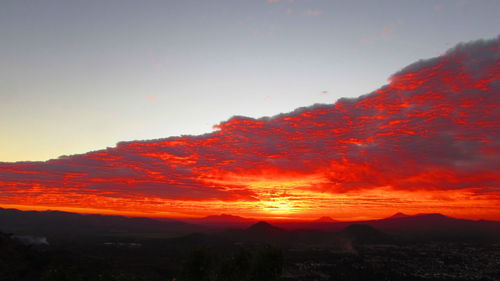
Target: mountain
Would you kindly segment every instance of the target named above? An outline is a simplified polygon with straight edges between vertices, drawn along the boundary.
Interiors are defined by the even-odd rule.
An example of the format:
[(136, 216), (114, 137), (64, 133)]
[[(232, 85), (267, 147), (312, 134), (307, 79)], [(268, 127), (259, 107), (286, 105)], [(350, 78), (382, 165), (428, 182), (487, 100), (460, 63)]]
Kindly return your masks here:
[(252, 234), (261, 235), (267, 235), (282, 234), (286, 232), (286, 230), (276, 227), (264, 221), (260, 221), (246, 229), (245, 232)]
[(500, 222), (495, 221), (458, 219), (437, 213), (409, 215), (402, 213), (397, 213), (389, 217), (383, 219), (359, 221), (310, 222), (294, 222), (279, 224), (277, 225), (288, 230), (301, 229), (306, 229), (331, 232), (339, 232), (352, 225), (359, 224), (370, 226), (387, 234), (396, 235), (405, 239), (422, 241), (431, 240), (460, 241), (500, 241)]
[(204, 227), (173, 220), (160, 221), (155, 219), (145, 218), (102, 215), (88, 214), (81, 214), (57, 211), (22, 211), (14, 209), (6, 209), (0, 208), (0, 230), (17, 234), (40, 235), (64, 235), (68, 234), (75, 235), (114, 235), (121, 234), (132, 235), (136, 234), (141, 235), (147, 234), (149, 235), (153, 234), (163, 236), (174, 236), (183, 235), (194, 232), (207, 231)]
[(385, 219), (366, 222), (365, 223), (383, 231), (399, 234), (411, 239), (424, 240), (434, 239), (441, 240), (457, 240), (461, 241), (466, 240), (471, 241), (494, 240), (498, 240), (500, 236), (500, 222), (481, 220), (479, 221), (453, 218), (439, 213), (431, 213), (429, 214), (419, 214), (411, 216), (399, 216), (395, 218), (394, 216)]
[(235, 242), (256, 243), (282, 244), (281, 245), (289, 243), (292, 238), (291, 232), (281, 228), (275, 226), (264, 221), (260, 221), (247, 228), (243, 229), (229, 229), (218, 234), (222, 238)]
[(328, 216), (323, 216), (319, 218), (313, 221), (313, 222), (324, 223), (328, 223), (337, 222), (337, 221)]
[(222, 214), (218, 215), (211, 215), (206, 217), (200, 218), (188, 219), (182, 220), (187, 223), (195, 224), (212, 227), (223, 228), (246, 228), (258, 222), (258, 220), (250, 218), (246, 218), (239, 216), (232, 215), (226, 214)]
[[(334, 246), (343, 248), (347, 241), (350, 245), (357, 244), (384, 244), (391, 243), (395, 240), (389, 235), (371, 226), (367, 225), (352, 224), (337, 232), (330, 232), (312, 229), (287, 230), (264, 221), (261, 221), (245, 229), (232, 229), (216, 234), (203, 234), (203, 236), (198, 236), (196, 241), (192, 243), (202, 244), (199, 241), (208, 241), (205, 239), (213, 239), (213, 243), (223, 240), (230, 241), (237, 244), (242, 243), (251, 243), (276, 245), (282, 247), (293, 247), (299, 245), (304, 246), (325, 247), (329, 248)], [(184, 238), (191, 239), (194, 237)]]
[(403, 218), (411, 216), (400, 212), (397, 213), (391, 216), (386, 218), (386, 219), (390, 219)]
[[(163, 238), (168, 237), (178, 237), (194, 233), (212, 233), (230, 241), (254, 241), (274, 243), (307, 243), (311, 241), (326, 242), (337, 232), (344, 236), (370, 242), (370, 239), (360, 236), (361, 234), (374, 237), (375, 241), (383, 241), (381, 233), (375, 233), (374, 229), (386, 234), (393, 235), (409, 240), (427, 241), (432, 240), (457, 241), (500, 241), (500, 222), (495, 221), (458, 219), (436, 213), (427, 214), (407, 215), (399, 213), (385, 219), (351, 222), (338, 222), (323, 218), (320, 222), (316, 221), (288, 222), (284, 223), (274, 222), (270, 223), (231, 215), (221, 215), (189, 220), (190, 223), (169, 219), (134, 218), (119, 216), (97, 215), (86, 215), (74, 213), (55, 211), (24, 211), (0, 208), (0, 231), (12, 233), (19, 235), (43, 236), (49, 239), (54, 236), (66, 237), (83, 235), (104, 236), (137, 237)], [(220, 228), (234, 228), (220, 232)]]
[[(306, 229), (313, 230), (319, 230), (330, 231), (333, 226), (337, 223), (340, 223), (328, 216), (323, 216), (319, 218), (312, 220), (283, 220), (271, 221), (272, 224), (278, 227), (288, 230)], [(336, 230), (342, 229), (341, 228)]]

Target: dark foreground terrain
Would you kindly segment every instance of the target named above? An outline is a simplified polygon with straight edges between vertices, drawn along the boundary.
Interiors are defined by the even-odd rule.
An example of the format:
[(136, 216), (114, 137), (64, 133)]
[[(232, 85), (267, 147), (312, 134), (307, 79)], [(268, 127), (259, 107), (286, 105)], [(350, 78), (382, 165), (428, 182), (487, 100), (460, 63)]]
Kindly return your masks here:
[[(261, 280), (305, 281), (321, 280), (500, 280), (500, 236), (495, 222), (477, 222), (454, 219), (440, 215), (427, 215), (418, 217), (398, 218), (359, 223), (334, 223), (330, 226), (322, 224), (321, 229), (286, 230), (264, 222), (258, 222), (246, 228), (232, 229), (213, 228), (173, 221), (160, 222), (153, 220), (103, 216), (84, 216), (76, 214), (57, 212), (28, 212), (0, 209), (0, 281), (27, 280), (110, 281), (147, 280), (240, 281)], [(411, 232), (406, 231), (410, 222), (413, 227)]]

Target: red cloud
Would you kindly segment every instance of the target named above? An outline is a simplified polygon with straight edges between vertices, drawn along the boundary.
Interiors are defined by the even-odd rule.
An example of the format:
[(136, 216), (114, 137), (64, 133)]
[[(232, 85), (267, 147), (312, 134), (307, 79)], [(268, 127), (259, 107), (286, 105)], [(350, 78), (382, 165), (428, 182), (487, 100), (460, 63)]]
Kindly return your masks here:
[[(391, 77), (389, 84), (367, 95), (354, 99), (342, 99), (331, 105), (316, 105), (297, 109), (290, 113), (258, 119), (237, 116), (216, 126), (214, 133), (198, 136), (187, 136), (145, 141), (122, 142), (113, 148), (41, 162), (0, 163), (0, 205), (58, 206), (121, 210), (136, 208), (145, 212), (163, 212), (181, 214), (203, 214), (190, 208), (204, 208), (207, 213), (226, 208), (235, 208), (244, 213), (278, 213), (308, 212), (320, 206), (329, 211), (328, 204), (339, 204), (339, 198), (347, 198), (354, 207), (379, 208), (390, 207), (392, 202), (400, 202), (399, 209), (419, 204), (401, 197), (418, 197), (422, 206), (451, 210), (462, 203), (474, 207), (480, 205), (488, 212), (500, 203), (500, 45), (497, 39), (459, 45), (442, 56), (412, 64)], [(498, 210), (493, 215), (500, 218)]]

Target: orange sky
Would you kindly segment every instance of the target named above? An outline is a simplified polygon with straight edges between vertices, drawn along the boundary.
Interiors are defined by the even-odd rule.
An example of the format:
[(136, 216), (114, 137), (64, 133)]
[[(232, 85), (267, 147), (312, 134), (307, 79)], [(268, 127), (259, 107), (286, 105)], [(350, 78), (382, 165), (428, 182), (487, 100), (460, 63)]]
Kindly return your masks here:
[(500, 70), (499, 39), (461, 45), (442, 56), (410, 65), (392, 77), (389, 84), (367, 95), (354, 99), (342, 99), (333, 104), (315, 105), (272, 117), (256, 119), (238, 116), (216, 126), (211, 134), (119, 143), (116, 147), (42, 162), (0, 163), (0, 206), (24, 209), (54, 209), (87, 213), (119, 214), (158, 217), (191, 217), (225, 213), (248, 217), (306, 219), (327, 215), (340, 220), (379, 218), (398, 212), (413, 214), (435, 212), (463, 218), (500, 220), (500, 101)]

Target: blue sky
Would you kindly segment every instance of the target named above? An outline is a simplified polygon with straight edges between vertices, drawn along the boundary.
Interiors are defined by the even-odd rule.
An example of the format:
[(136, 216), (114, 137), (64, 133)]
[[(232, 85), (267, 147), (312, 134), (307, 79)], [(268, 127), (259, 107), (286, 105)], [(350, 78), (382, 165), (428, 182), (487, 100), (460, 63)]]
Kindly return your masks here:
[(332, 103), (341, 97), (354, 97), (368, 93), (383, 85), (391, 74), (417, 60), (436, 56), (460, 42), (497, 37), (500, 29), (500, 1), (385, 1), (267, 0), (186, 1), (0, 1), (0, 143), (0, 161), (42, 160), (114, 146), (119, 141), (160, 138), (184, 134), (199, 134), (212, 131), (212, 126), (235, 115), (255, 117), (269, 116), (318, 103)]

